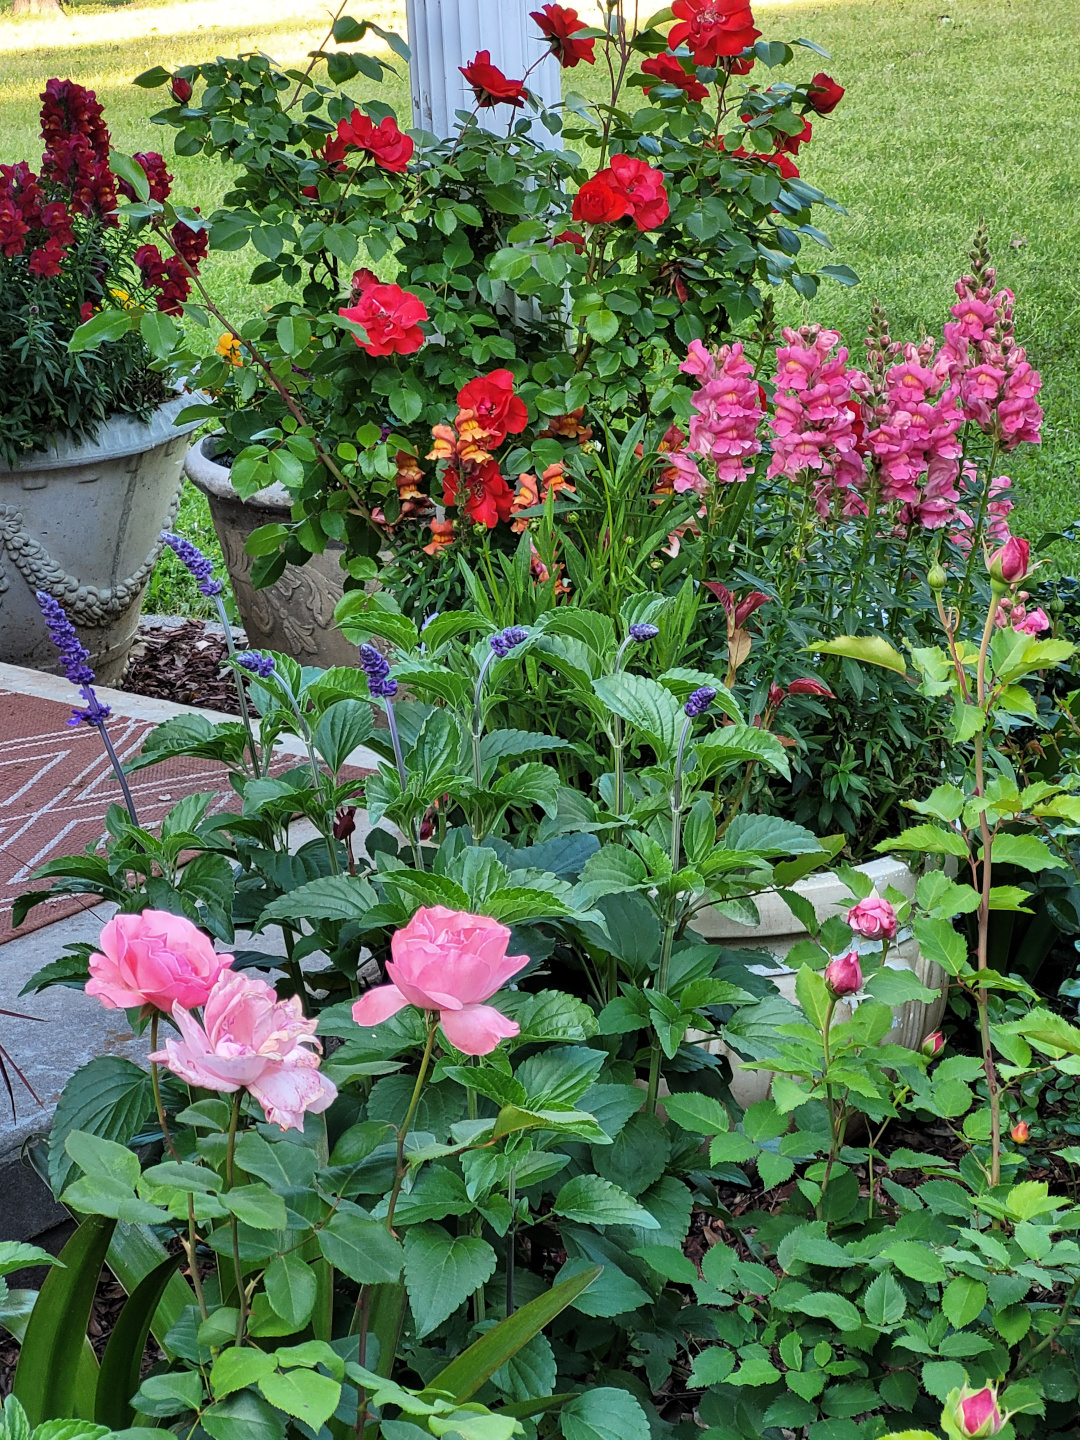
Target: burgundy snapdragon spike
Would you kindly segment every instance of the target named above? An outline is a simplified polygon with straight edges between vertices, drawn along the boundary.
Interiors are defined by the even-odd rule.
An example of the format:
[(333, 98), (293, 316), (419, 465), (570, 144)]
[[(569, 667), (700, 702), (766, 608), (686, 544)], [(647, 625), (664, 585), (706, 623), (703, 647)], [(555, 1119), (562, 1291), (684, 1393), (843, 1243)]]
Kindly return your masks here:
[(139, 825), (131, 791), (105, 724), (112, 709), (101, 701), (94, 690), (95, 674), (89, 663), (89, 653), (82, 644), (64, 609), (54, 597), (43, 591), (36, 591), (36, 597), (51, 638), (57, 648), (67, 679), (76, 686), (86, 702), (86, 709), (74, 708), (67, 724), (74, 727), (84, 722), (98, 730), (120, 786), (131, 821), (135, 826)]

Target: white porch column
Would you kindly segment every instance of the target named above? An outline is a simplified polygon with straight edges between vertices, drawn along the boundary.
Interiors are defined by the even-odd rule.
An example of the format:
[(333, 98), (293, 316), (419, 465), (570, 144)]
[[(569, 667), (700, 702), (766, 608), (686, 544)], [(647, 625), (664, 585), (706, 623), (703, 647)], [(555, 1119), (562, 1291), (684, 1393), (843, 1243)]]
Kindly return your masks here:
[[(411, 83), (413, 124), (442, 138), (453, 134), (456, 110), (473, 110), (474, 98), (458, 67), (467, 65), (481, 48), (490, 51), (491, 62), (510, 79), (522, 79), (529, 68), (549, 50), (528, 10), (540, 8), (538, 0), (406, 0), (408, 39), (412, 54)], [(558, 59), (549, 52), (528, 78), (527, 86), (549, 107), (561, 100), (561, 77)], [(478, 111), (478, 124), (494, 132), (505, 134), (509, 118), (508, 106), (502, 105)], [(533, 138), (547, 148), (557, 148), (560, 142), (534, 117)], [(531, 110), (518, 111), (530, 117)]]

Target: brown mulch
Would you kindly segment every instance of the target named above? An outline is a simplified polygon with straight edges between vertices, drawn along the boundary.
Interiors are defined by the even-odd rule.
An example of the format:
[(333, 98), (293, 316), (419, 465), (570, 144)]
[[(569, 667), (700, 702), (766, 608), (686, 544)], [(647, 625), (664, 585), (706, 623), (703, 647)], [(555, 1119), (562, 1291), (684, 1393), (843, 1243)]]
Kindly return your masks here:
[(142, 622), (119, 688), (130, 693), (216, 710), (235, 715), (240, 714), (232, 672), (220, 668), (228, 650), (223, 635), (209, 631), (206, 622), (199, 619), (189, 619), (176, 626), (156, 624), (152, 619)]

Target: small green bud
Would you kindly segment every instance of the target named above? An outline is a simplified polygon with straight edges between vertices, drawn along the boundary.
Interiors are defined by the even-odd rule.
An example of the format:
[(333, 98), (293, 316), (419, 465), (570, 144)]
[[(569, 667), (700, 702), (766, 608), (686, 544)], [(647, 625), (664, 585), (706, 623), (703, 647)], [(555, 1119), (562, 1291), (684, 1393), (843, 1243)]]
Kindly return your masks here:
[(947, 583), (947, 574), (943, 566), (936, 561), (927, 574), (927, 582), (930, 589), (935, 592), (939, 592), (943, 590)]

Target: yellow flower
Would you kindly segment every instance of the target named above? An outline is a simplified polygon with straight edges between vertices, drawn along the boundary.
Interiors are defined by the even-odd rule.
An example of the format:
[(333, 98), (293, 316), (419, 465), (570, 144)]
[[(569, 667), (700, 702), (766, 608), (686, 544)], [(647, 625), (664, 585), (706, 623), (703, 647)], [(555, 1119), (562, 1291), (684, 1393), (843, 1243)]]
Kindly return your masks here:
[(227, 332), (221, 335), (216, 347), (217, 352), (230, 363), (235, 366), (241, 366), (243, 362), (241, 354), (241, 342), (234, 336)]
[(129, 294), (126, 290), (119, 288), (111, 288), (109, 294), (120, 302), (123, 308), (132, 308)]

